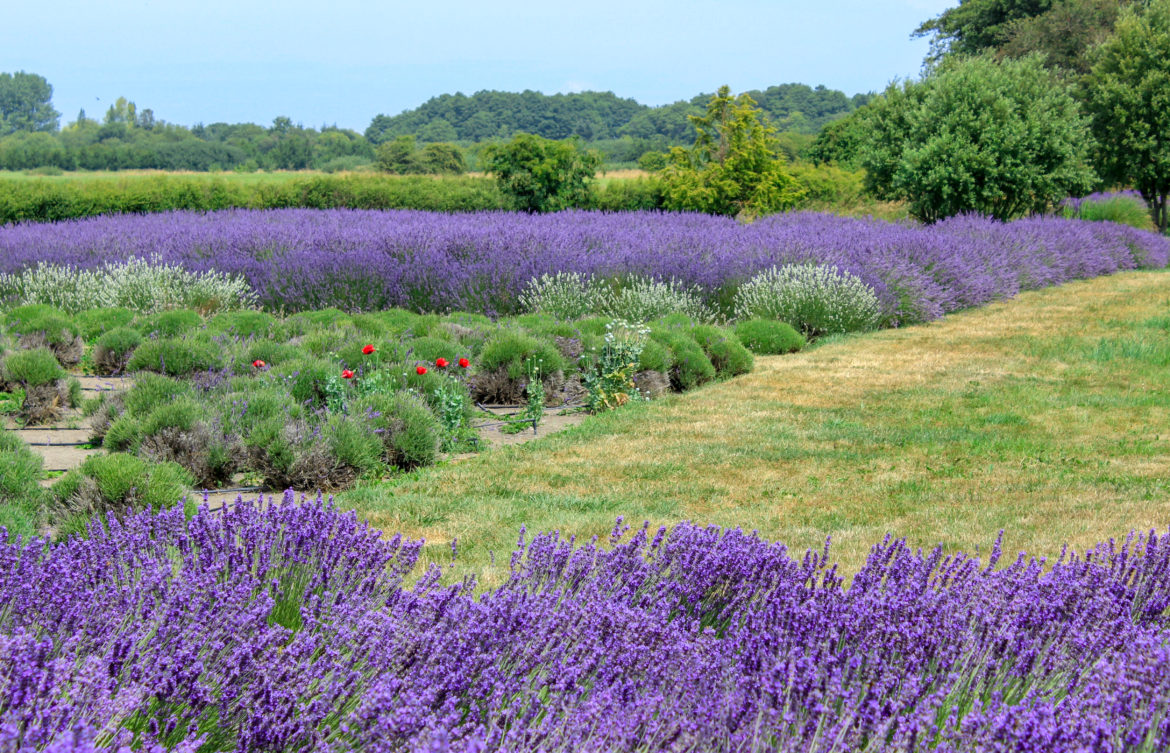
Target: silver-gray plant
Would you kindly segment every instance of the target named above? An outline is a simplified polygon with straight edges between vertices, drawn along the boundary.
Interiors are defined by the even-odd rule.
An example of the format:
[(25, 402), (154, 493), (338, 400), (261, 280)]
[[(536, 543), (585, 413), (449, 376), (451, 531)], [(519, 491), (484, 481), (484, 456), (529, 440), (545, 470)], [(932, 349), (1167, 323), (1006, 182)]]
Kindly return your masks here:
[(101, 268), (85, 270), (42, 262), (15, 275), (0, 275), (0, 300), (16, 305), (39, 303), (52, 305), (70, 313), (98, 307), (123, 307), (146, 313), (178, 307), (197, 309), (205, 313), (255, 307), (257, 297), (244, 278), (215, 271), (191, 272), (178, 265), (166, 264), (156, 257), (151, 259), (132, 258), (124, 262), (108, 263)]
[(880, 304), (873, 289), (856, 276), (835, 266), (803, 264), (769, 268), (756, 275), (738, 289), (734, 298), (734, 312), (737, 319), (774, 319), (786, 322), (810, 338), (819, 336), (871, 330), (878, 326), (881, 314)]
[(687, 287), (677, 279), (659, 280), (646, 277), (630, 276), (600, 296), (598, 314), (633, 322), (644, 323), (671, 314), (683, 314), (698, 322), (709, 322), (715, 318), (713, 312), (704, 302), (699, 287)]
[(581, 318), (596, 313), (600, 303), (601, 289), (597, 282), (592, 276), (574, 272), (558, 272), (551, 275), (545, 274), (530, 281), (519, 297), (520, 306), (527, 312), (548, 314), (563, 320), (571, 320)]

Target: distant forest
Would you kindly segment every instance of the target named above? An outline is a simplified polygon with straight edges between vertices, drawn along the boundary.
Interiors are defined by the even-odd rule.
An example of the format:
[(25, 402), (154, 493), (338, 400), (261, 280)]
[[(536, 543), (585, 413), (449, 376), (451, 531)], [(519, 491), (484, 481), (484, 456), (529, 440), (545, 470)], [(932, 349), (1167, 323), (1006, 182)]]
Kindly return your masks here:
[[(701, 115), (712, 94), (699, 94), (691, 99), (653, 108), (606, 92), (545, 95), (531, 90), (520, 93), (483, 91), (467, 96), (460, 93), (437, 96), (418, 107), (395, 116), (377, 115), (364, 134), (374, 145), (404, 135), (413, 135), (419, 142), (474, 142), (509, 138), (517, 132), (533, 133), (553, 140), (576, 136), (588, 142), (626, 137), (676, 144), (688, 143), (693, 136), (687, 115)], [(779, 131), (815, 135), (826, 123), (849, 114), (866, 103), (871, 95), (861, 94), (850, 97), (841, 91), (798, 84), (787, 84), (747, 92), (768, 116)]]
[[(448, 142), (459, 145), (467, 156), (467, 167), (475, 170), (480, 147), (526, 132), (552, 139), (578, 137), (598, 151), (609, 165), (632, 165), (645, 153), (692, 143), (694, 137), (687, 115), (701, 115), (710, 94), (653, 108), (606, 91), (548, 95), (530, 91), (520, 93), (482, 91), (469, 96), (460, 93), (437, 96), (417, 108), (393, 116), (377, 115), (364, 133), (332, 126), (307, 127), (278, 116), (271, 125), (214, 123), (184, 126), (166, 122), (151, 111), (121, 97), (99, 120), (81, 112), (63, 128), (51, 102), (52, 87), (43, 77), (30, 73), (0, 74), (0, 170), (93, 170), (151, 169), (191, 171), (281, 169), (353, 170), (373, 163), (377, 146), (407, 135), (420, 144)], [(750, 92), (781, 134), (781, 147), (793, 158), (827, 122), (846, 116), (868, 101), (870, 95), (848, 96), (836, 90), (799, 84), (786, 84)]]

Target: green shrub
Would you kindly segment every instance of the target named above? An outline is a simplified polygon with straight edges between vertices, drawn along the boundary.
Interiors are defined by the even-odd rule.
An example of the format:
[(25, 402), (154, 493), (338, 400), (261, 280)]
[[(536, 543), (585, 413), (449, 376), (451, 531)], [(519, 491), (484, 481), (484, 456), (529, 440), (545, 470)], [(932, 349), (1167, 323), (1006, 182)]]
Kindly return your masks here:
[(354, 335), (353, 330), (337, 329), (312, 330), (297, 339), (297, 346), (315, 358), (332, 357), (339, 350), (347, 345)]
[(651, 339), (665, 345), (670, 351), (673, 365), (670, 371), (671, 387), (677, 391), (686, 391), (711, 381), (716, 378), (716, 369), (699, 344), (688, 334), (670, 330), (652, 330)]
[(446, 323), (455, 324), (466, 328), (477, 329), (488, 328), (494, 325), (492, 320), (485, 315), (471, 312), (454, 312), (441, 318), (441, 323)]
[(148, 436), (155, 434), (164, 429), (173, 428), (182, 431), (189, 431), (201, 418), (203, 412), (199, 404), (190, 398), (183, 398), (178, 400), (158, 406), (143, 419), (141, 426), (142, 434)]
[(761, 319), (751, 319), (738, 322), (735, 326), (735, 333), (742, 343), (752, 352), (763, 355), (785, 354), (800, 351), (805, 345), (805, 339), (791, 326), (781, 321)]
[(387, 394), (367, 395), (356, 404), (355, 416), (364, 416), (372, 428), (378, 431), (383, 445), (384, 458), (388, 464), (405, 470), (433, 464), (437, 459), (442, 433), (440, 421), (421, 399), (407, 392), (398, 392)]
[(66, 345), (72, 342), (78, 335), (77, 329), (70, 317), (60, 313), (45, 313), (39, 316), (29, 317), (18, 322), (13, 327), (13, 331), (23, 335), (30, 335), (36, 333), (43, 335), (45, 342), (52, 346)]
[(1125, 195), (1073, 202), (1061, 207), (1059, 212), (1063, 217), (1091, 221), (1110, 221), (1146, 230), (1156, 230), (1148, 206), (1140, 197)]
[(325, 329), (338, 329), (347, 328), (353, 325), (353, 320), (347, 313), (335, 308), (300, 312), (285, 320), (284, 325), (291, 335), (302, 335), (314, 330)]
[(290, 394), (297, 403), (314, 408), (323, 408), (326, 403), (326, 384), (330, 377), (338, 375), (341, 371), (340, 367), (329, 361), (321, 359), (291, 361), (279, 369), (279, 373), (285, 376)]
[(432, 329), (439, 323), (439, 317), (435, 315), (422, 315), (403, 309), (394, 308), (362, 315), (355, 317), (355, 327), (360, 322), (359, 330), (367, 334), (382, 336), (422, 337), (430, 334)]
[(735, 336), (733, 332), (709, 325), (701, 325), (693, 328), (691, 332), (692, 336), (709, 358), (719, 377), (726, 378), (750, 372), (753, 364), (753, 358), (751, 354)]
[(194, 398), (194, 388), (188, 383), (158, 373), (148, 372), (137, 376), (133, 387), (123, 395), (123, 401), (126, 411), (134, 416), (143, 417), (154, 411), (158, 407), (178, 401), (184, 398)]
[(638, 371), (653, 371), (668, 372), (673, 364), (670, 351), (665, 345), (651, 339), (645, 342), (639, 355)]
[(127, 365), (128, 371), (150, 371), (175, 376), (184, 376), (221, 367), (220, 349), (212, 344), (201, 340), (186, 338), (188, 339), (165, 339), (146, 341), (135, 350)]
[(53, 383), (64, 377), (65, 373), (54, 354), (47, 348), (42, 347), (29, 350), (9, 352), (4, 360), (3, 373), (6, 381), (19, 384), (26, 388)]
[(11, 309), (4, 317), (4, 324), (15, 332), (22, 334), (36, 330), (36, 322), (48, 316), (64, 317), (68, 316), (64, 311), (48, 304), (27, 304)]
[(135, 452), (140, 444), (143, 434), (140, 420), (127, 412), (115, 418), (106, 430), (102, 443), (103, 448), (111, 452)]
[[(377, 368), (389, 363), (401, 362), (405, 356), (406, 348), (402, 343), (378, 340), (373, 342), (365, 341), (351, 342), (337, 349), (336, 358), (340, 365), (355, 370), (361, 369), (366, 371)], [(362, 351), (366, 345), (374, 345), (375, 349), (373, 353), (366, 354)]]
[(343, 415), (330, 415), (323, 432), (324, 441), (328, 442), (332, 453), (338, 462), (352, 468), (360, 475), (368, 474), (381, 468), (383, 451), (383, 440), (369, 425), (356, 418)]
[(464, 349), (454, 343), (433, 337), (421, 337), (408, 340), (403, 344), (408, 353), (407, 360), (425, 362), (430, 366), (440, 357), (446, 359), (453, 367), (457, 362), (458, 358), (464, 354)]
[(279, 325), (278, 320), (270, 314), (252, 309), (219, 313), (207, 321), (207, 328), (209, 332), (228, 335), (241, 338), (267, 338), (276, 336)]
[(187, 309), (175, 309), (158, 313), (143, 320), (138, 325), (139, 331), (145, 334), (163, 338), (175, 338), (179, 336), (199, 329), (203, 324), (203, 319), (197, 312)]
[[(54, 486), (54, 495), (64, 503), (67, 513), (58, 529), (58, 536), (84, 532), (86, 520), (95, 514), (119, 513), (148, 507), (158, 510), (172, 507), (188, 494), (194, 482), (190, 474), (176, 463), (152, 464), (132, 455), (120, 452), (89, 457), (76, 473), (69, 474)], [(193, 509), (194, 503), (188, 499), (188, 508)]]
[(120, 374), (126, 367), (134, 351), (142, 342), (142, 336), (137, 330), (126, 327), (117, 327), (106, 332), (99, 337), (94, 347), (93, 356), (94, 369), (97, 374), (105, 376)]
[(612, 320), (605, 317), (590, 317), (575, 321), (576, 328), (583, 334), (591, 335), (603, 338), (607, 331), (607, 327), (611, 324)]
[(75, 377), (68, 377), (66, 381), (66, 402), (70, 408), (77, 408), (82, 406), (84, 400), (83, 393), (80, 381)]
[(110, 307), (89, 309), (80, 312), (72, 318), (80, 334), (87, 342), (92, 342), (103, 334), (112, 330), (129, 326), (136, 314), (128, 308)]
[(45, 494), (39, 484), (43, 469), (42, 458), (30, 450), (18, 436), (0, 428), (0, 526), (6, 529), (10, 540), (16, 536), (30, 536), (37, 533), (41, 525), (44, 512)]
[(485, 371), (504, 370), (511, 379), (521, 379), (527, 376), (533, 368), (539, 367), (541, 373), (547, 375), (564, 370), (564, 362), (559, 352), (552, 344), (522, 333), (508, 330), (501, 330), (488, 341), (480, 355), (480, 368)]
[(232, 349), (231, 362), (232, 372), (237, 375), (250, 374), (255, 371), (254, 362), (261, 361), (269, 368), (295, 360), (306, 358), (308, 355), (307, 351), (299, 347), (265, 339), (245, 341)]

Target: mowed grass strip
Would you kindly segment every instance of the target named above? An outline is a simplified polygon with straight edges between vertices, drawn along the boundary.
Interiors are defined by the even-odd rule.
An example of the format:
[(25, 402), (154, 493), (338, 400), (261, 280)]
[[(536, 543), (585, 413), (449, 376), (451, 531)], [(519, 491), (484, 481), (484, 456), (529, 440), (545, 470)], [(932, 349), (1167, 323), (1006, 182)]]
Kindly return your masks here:
[(1170, 271), (1126, 273), (1035, 292), (926, 325), (837, 340), (797, 355), (759, 358), (753, 374), (674, 397), (598, 416), (563, 434), (354, 490), (340, 500), (383, 531), (427, 538), (429, 561), (450, 562), (450, 541), (459, 539), (458, 568), (470, 568), (488, 586), (504, 578), (520, 526), (587, 538), (606, 535), (620, 514), (628, 524), (669, 524), (682, 520), (749, 529), (798, 549), (821, 546), (831, 534), (833, 555), (849, 573), (860, 566), (873, 544), (890, 532), (922, 547), (986, 551), (1000, 529), (1005, 529), (1005, 549), (1056, 556), (1066, 542), (1078, 549), (1133, 530), (1170, 525)]

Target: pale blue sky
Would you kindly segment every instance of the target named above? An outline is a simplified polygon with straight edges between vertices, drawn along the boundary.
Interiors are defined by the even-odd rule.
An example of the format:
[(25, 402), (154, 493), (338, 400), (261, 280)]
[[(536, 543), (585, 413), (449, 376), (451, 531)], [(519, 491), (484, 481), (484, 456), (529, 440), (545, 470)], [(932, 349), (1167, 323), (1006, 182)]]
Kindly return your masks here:
[(363, 130), (377, 113), (396, 114), (441, 93), (535, 89), (546, 93), (604, 89), (654, 106), (729, 85), (736, 91), (790, 82), (824, 85), (851, 93), (882, 89), (891, 79), (916, 75), (928, 46), (925, 39), (910, 40), (911, 31), (922, 21), (955, 4), (954, 0), (771, 0), (597, 0), (570, 4), (521, 0), (438, 2), (370, 2), (363, 0), (257, 2), (220, 0), (157, 2), (149, 0), (5, 0), (0, 5), (0, 71), (24, 70), (44, 75), (54, 87), (54, 103), (67, 123), (84, 107), (90, 117), (98, 117), (120, 95), (168, 121), (182, 124), (249, 121), (266, 124), (280, 114), (308, 126), (332, 124)]

